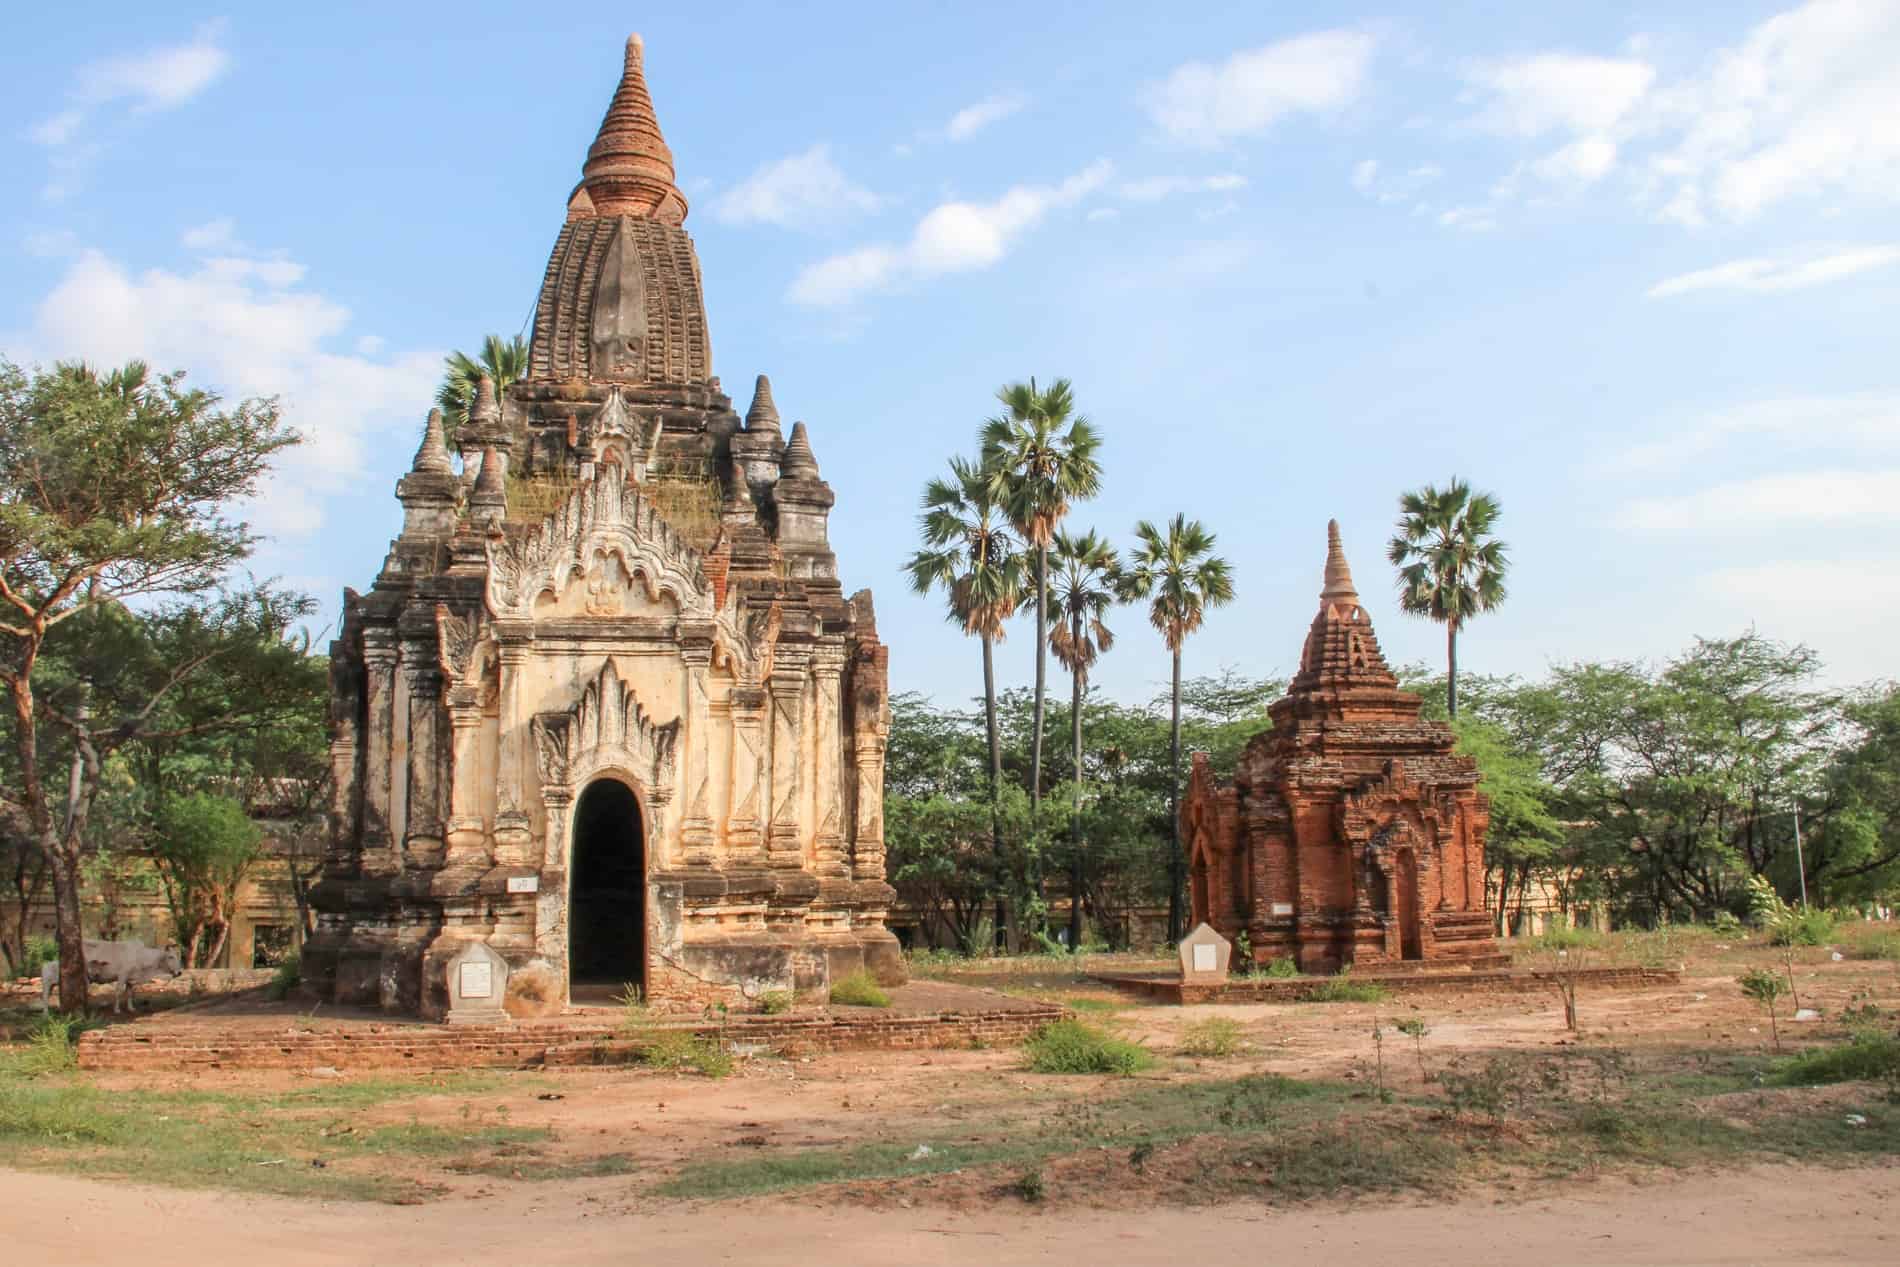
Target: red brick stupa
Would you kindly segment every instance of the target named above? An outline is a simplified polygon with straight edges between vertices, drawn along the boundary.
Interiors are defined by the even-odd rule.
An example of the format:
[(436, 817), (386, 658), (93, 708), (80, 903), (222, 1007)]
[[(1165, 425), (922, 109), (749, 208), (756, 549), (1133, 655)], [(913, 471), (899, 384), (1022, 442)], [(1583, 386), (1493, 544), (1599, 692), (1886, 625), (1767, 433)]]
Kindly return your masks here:
[(1409, 961), (1462, 963), (1496, 954), (1491, 919), (1485, 909), (1483, 849), (1489, 814), (1474, 760), (1454, 752), (1455, 738), (1448, 725), (1420, 718), (1421, 698), (1398, 687), (1354, 587), (1335, 521), (1328, 525), (1328, 552), (1319, 607), (1287, 694), (1270, 708), (1272, 727), (1248, 742), (1232, 780), (1216, 780), (1204, 754), (1196, 754), (1181, 817), (1191, 879), (1193, 915), (1234, 940), (1244, 933), (1256, 963), (1291, 956), (1304, 972), (1331, 972), (1352, 964), (1387, 966)]

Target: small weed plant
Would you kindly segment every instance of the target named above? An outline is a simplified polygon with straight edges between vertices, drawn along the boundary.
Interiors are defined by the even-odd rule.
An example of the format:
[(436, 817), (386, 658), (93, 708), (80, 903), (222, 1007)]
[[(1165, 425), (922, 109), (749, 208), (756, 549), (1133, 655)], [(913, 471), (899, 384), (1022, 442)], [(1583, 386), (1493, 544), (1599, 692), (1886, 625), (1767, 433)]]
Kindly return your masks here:
[(287, 957), (277, 968), (271, 981), (266, 988), (266, 997), (272, 1001), (282, 1001), (301, 984), (300, 965), (300, 956), (294, 953)]
[(1426, 1079), (1427, 1075), (1422, 1054), (1422, 1040), (1431, 1032), (1429, 1026), (1423, 1018), (1414, 1016), (1400, 1019), (1394, 1023), (1394, 1027), (1398, 1032), (1414, 1041), (1415, 1051), (1421, 1079)]
[(1009, 1185), (1010, 1192), (1027, 1204), (1040, 1204), (1047, 1199), (1047, 1190), (1044, 1178), (1039, 1169), (1031, 1169), (1024, 1172)]
[(1263, 975), (1277, 979), (1287, 979), (1296, 977), (1300, 975), (1298, 967), (1294, 959), (1287, 956), (1281, 956), (1273, 959), (1264, 968)]
[(1770, 1073), (1769, 1080), (1777, 1085), (1804, 1086), (1853, 1081), (1869, 1081), (1885, 1083), (1889, 1099), (1900, 1098), (1900, 1037), (1864, 1030), (1845, 1043), (1806, 1051), (1780, 1061)]
[(1237, 1054), (1244, 1046), (1242, 1027), (1232, 1019), (1223, 1017), (1210, 1017), (1190, 1025), (1184, 1032), (1178, 1050), (1181, 1055), (1196, 1058), (1224, 1058)]
[(1744, 994), (1761, 1006), (1768, 1015), (1774, 1047), (1777, 1052), (1781, 1050), (1778, 1037), (1777, 1002), (1781, 996), (1789, 991), (1789, 985), (1782, 975), (1770, 969), (1756, 967), (1736, 979)]
[(1375, 983), (1352, 980), (1349, 968), (1316, 984), (1306, 995), (1308, 1001), (1331, 1003), (1374, 1003), (1383, 1001), (1388, 997), (1385, 988)]
[(75, 1045), (78, 1035), (89, 1027), (83, 1016), (49, 1013), (39, 1019), (27, 1033), (23, 1044), (10, 1051), (0, 1051), (0, 1076), (29, 1078), (70, 1072), (77, 1067)]
[(758, 998), (760, 1009), (765, 1015), (782, 1015), (790, 1012), (794, 1006), (795, 998), (793, 992), (786, 990), (770, 990), (760, 994)]
[(867, 970), (859, 970), (833, 983), (830, 990), (829, 999), (832, 1004), (885, 1008), (891, 1005), (890, 996), (876, 981)]
[(674, 1071), (693, 1071), (710, 1078), (724, 1078), (733, 1071), (733, 1059), (719, 1042), (682, 1030), (670, 1030), (655, 1035), (640, 1053), (642, 1062), (653, 1068)]
[(1051, 1074), (1104, 1074), (1129, 1075), (1152, 1067), (1155, 1057), (1143, 1046), (1114, 1036), (1078, 1020), (1061, 1020), (1042, 1027), (1029, 1041), (1025, 1049), (1030, 1071)]
[(643, 994), (638, 985), (626, 982), (614, 999), (622, 1012), (617, 1026), (621, 1032), (637, 1032), (646, 1029), (650, 1022), (649, 1010)]

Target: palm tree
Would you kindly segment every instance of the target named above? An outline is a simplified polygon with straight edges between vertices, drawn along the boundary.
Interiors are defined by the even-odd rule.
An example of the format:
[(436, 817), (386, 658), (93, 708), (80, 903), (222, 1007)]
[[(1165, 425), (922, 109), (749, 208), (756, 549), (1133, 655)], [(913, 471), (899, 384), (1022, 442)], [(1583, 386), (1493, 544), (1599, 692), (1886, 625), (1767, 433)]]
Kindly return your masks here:
[(1128, 588), (1131, 597), (1148, 598), (1151, 625), (1161, 633), (1172, 654), (1172, 686), (1170, 824), (1171, 829), (1169, 939), (1177, 942), (1183, 934), (1183, 886), (1184, 872), (1179, 823), (1181, 675), (1182, 648), (1186, 638), (1201, 627), (1207, 609), (1228, 603), (1235, 595), (1229, 562), (1213, 554), (1215, 535), (1179, 513), (1167, 525), (1165, 534), (1147, 520), (1138, 523), (1135, 530), (1140, 542)]
[(467, 424), (469, 412), (475, 401), (479, 380), (484, 374), (491, 379), (498, 397), (511, 384), (527, 376), (529, 345), (520, 335), (506, 342), (499, 335), (489, 334), (484, 340), (479, 360), (459, 351), (451, 352), (445, 359), (444, 377), (435, 397), (451, 435)]
[(1103, 620), (1109, 608), (1120, 600), (1125, 586), (1116, 551), (1092, 530), (1078, 538), (1059, 531), (1053, 541), (1053, 565), (1047, 599), (1054, 622), (1049, 633), (1050, 649), (1072, 678), (1071, 727), (1073, 780), (1069, 944), (1072, 952), (1080, 948), (1083, 877), (1080, 815), (1082, 796), (1082, 709), (1089, 671), (1100, 656), (1112, 648), (1115, 639)]
[(1502, 510), (1495, 496), (1487, 493), (1473, 494), (1469, 484), (1454, 477), (1442, 491), (1431, 484), (1401, 496), (1397, 532), (1388, 545), (1388, 559), (1398, 570), (1400, 605), (1403, 611), (1445, 623), (1447, 635), (1448, 711), (1454, 720), (1457, 714), (1457, 636), (1465, 621), (1498, 606), (1506, 597), (1504, 578), (1508, 565), (1506, 544), (1489, 536)]
[(1060, 379), (1041, 391), (1032, 377), (1027, 383), (1008, 384), (997, 392), (1006, 412), (987, 421), (981, 432), (981, 462), (991, 481), (993, 493), (1021, 537), (1034, 551), (1033, 596), (1037, 627), (1030, 794), (1033, 815), (1039, 811), (1045, 703), (1048, 605), (1046, 601), (1049, 548), (1072, 500), (1088, 499), (1100, 491), (1099, 436), (1087, 420), (1076, 414), (1070, 380)]
[(946, 593), (949, 619), (981, 641), (992, 819), (992, 842), (998, 868), (998, 907), (996, 925), (999, 936), (1007, 924), (1002, 897), (1003, 848), (996, 809), (1001, 786), (1002, 768), (992, 647), (1006, 637), (1005, 621), (1022, 605), (1024, 580), (1021, 553), (992, 494), (992, 483), (982, 469), (962, 458), (950, 459), (951, 478), (932, 479), (925, 487), (919, 524), (924, 545), (906, 565), (914, 590), (921, 595), (939, 587)]

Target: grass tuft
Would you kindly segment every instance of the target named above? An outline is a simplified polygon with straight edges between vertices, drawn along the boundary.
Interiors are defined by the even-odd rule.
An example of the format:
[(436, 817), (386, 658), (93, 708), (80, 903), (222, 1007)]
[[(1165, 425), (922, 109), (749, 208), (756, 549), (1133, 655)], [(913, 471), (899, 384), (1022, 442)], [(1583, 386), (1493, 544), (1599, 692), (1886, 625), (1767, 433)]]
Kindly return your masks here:
[(1805, 1051), (1777, 1062), (1769, 1074), (1769, 1081), (1782, 1086), (1808, 1086), (1853, 1081), (1879, 1081), (1900, 1082), (1900, 1038), (1876, 1033), (1863, 1033), (1844, 1044)]
[(1106, 1074), (1127, 1075), (1150, 1068), (1155, 1063), (1153, 1054), (1138, 1044), (1117, 1038), (1078, 1020), (1062, 1020), (1050, 1024), (1037, 1031), (1027, 1044), (1028, 1068), (1034, 1072), (1054, 1074)]
[(885, 1008), (891, 1005), (890, 996), (876, 981), (867, 970), (859, 970), (833, 983), (830, 990), (829, 999), (832, 1004)]
[(1178, 1050), (1180, 1055), (1197, 1058), (1222, 1058), (1234, 1055), (1244, 1047), (1243, 1029), (1236, 1021), (1223, 1017), (1211, 1017), (1190, 1025), (1184, 1032)]
[(684, 1030), (669, 1030), (656, 1033), (640, 1052), (642, 1062), (653, 1068), (676, 1071), (692, 1071), (711, 1078), (724, 1078), (733, 1072), (733, 1058), (716, 1040), (705, 1038)]
[(758, 997), (760, 1009), (765, 1015), (781, 1015), (789, 1012), (793, 1009), (795, 997), (792, 991), (784, 990), (772, 990), (761, 993)]
[(1305, 994), (1306, 1001), (1330, 1003), (1362, 1003), (1383, 1001), (1388, 997), (1385, 988), (1375, 983), (1353, 981), (1344, 973), (1321, 981)]

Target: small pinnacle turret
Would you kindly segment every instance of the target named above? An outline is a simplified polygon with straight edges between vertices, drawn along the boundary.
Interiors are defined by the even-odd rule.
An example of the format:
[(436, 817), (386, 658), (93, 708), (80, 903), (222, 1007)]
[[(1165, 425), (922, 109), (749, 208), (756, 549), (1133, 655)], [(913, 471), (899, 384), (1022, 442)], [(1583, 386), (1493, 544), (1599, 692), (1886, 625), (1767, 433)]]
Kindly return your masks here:
[(453, 469), (446, 443), (442, 411), (436, 407), (429, 412), (423, 438), (412, 463), (412, 474), (453, 475)]
[(1324, 584), (1320, 595), (1323, 601), (1358, 605), (1359, 600), (1344, 552), (1338, 523), (1336, 519), (1328, 522), (1328, 551), (1324, 571)]
[(745, 427), (748, 432), (769, 431), (776, 433), (780, 430), (780, 416), (773, 400), (769, 378), (763, 374), (757, 376), (754, 397), (746, 413)]
[(820, 476), (819, 468), (809, 441), (806, 425), (802, 420), (794, 423), (790, 438), (783, 456), (781, 469), (785, 478), (790, 479), (819, 480)]
[(502, 457), (494, 444), (489, 444), (483, 448), (480, 468), (469, 500), (477, 518), (499, 518), (506, 510), (506, 490)]
[(500, 413), (494, 382), (490, 376), (483, 374), (478, 381), (476, 399), (470, 410), (469, 421), (477, 434), (485, 440), (492, 438), (499, 427)]

